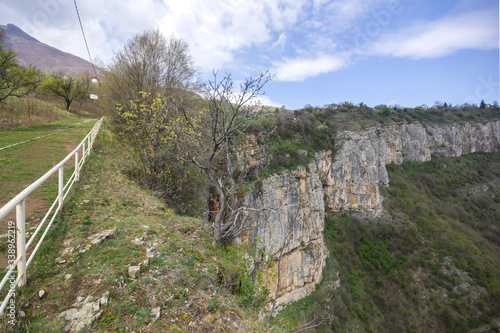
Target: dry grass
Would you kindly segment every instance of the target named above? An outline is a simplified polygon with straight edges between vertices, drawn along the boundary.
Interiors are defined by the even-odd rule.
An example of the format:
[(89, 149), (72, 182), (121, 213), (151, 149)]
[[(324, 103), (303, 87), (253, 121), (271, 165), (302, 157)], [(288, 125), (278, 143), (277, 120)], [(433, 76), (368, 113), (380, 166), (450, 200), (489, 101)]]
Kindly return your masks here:
[(62, 101), (54, 97), (46, 96), (31, 95), (20, 98), (14, 97), (10, 97), (0, 103), (0, 132), (23, 127), (48, 123), (75, 117), (98, 118), (99, 111), (96, 105), (89, 101), (82, 104), (77, 101), (73, 102), (70, 110), (71, 112), (66, 111)]

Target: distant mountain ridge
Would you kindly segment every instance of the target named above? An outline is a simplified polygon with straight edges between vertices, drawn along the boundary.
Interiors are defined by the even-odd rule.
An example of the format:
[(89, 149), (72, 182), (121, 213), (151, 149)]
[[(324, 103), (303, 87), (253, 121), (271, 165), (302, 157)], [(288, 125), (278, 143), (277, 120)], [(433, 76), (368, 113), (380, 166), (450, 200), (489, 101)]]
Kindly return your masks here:
[(15, 50), (18, 54), (16, 58), (21, 66), (33, 65), (38, 69), (46, 73), (61, 72), (72, 75), (79, 75), (86, 72), (90, 73), (92, 70), (92, 66), (90, 62), (74, 55), (60, 50), (39, 41), (25, 32), (14, 24), (8, 24), (6, 25), (0, 25), (0, 29), (4, 31), (4, 46)]

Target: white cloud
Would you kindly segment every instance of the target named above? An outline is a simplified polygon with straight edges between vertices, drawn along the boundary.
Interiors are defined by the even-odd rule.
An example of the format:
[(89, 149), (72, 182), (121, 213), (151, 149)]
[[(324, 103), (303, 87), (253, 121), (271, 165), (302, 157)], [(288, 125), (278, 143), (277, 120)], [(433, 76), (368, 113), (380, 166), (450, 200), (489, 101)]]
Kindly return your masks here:
[(329, 5), (329, 12), (334, 12), (337, 16), (347, 20), (351, 20), (359, 16), (367, 11), (371, 7), (359, 0), (342, 0), (340, 1), (336, 1), (330, 4)]
[(285, 104), (284, 103), (280, 103), (273, 101), (267, 96), (259, 96), (256, 100), (258, 101), (260, 105), (266, 106), (281, 107)]
[[(499, 41), (497, 8), (486, 10), (476, 11), (440, 19), (430, 22), (420, 22), (410, 26), (402, 28), (396, 31), (385, 33), (381, 30), (379, 38), (368, 39), (362, 48), (354, 48), (340, 53), (331, 50), (329, 55), (324, 52), (335, 48), (335, 42), (328, 43), (329, 36), (319, 36), (316, 43), (312, 41), (309, 45), (319, 52), (323, 51), (322, 56), (311, 56), (306, 52), (300, 53), (299, 57), (274, 63), (277, 80), (295, 82), (330, 72), (336, 71), (346, 67), (360, 57), (381, 56), (408, 57), (417, 59), (424, 58), (442, 57), (463, 49), (487, 49), (498, 48)], [(358, 10), (357, 2), (353, 2), (352, 6), (343, 2), (335, 3), (347, 15), (355, 15)]]
[[(154, 0), (141, 0), (140, 4), (135, 0), (111, 1), (101, 0), (77, 1), (79, 12), (92, 57), (97, 57), (106, 61), (110, 59), (114, 51), (118, 51), (122, 47), (124, 42), (135, 33), (141, 32), (149, 28), (156, 28), (165, 10), (164, 4)], [(0, 3), (0, 23), (12, 23), (18, 26), (26, 32), (41, 41), (64, 51), (72, 53), (83, 58), (88, 59), (87, 51), (84, 42), (73, 0), (51, 0), (29, 1), (6, 0), (6, 3)], [(7, 12), (4, 7), (10, 8)]]
[(276, 65), (274, 71), (276, 74), (276, 79), (279, 81), (301, 81), (307, 78), (316, 76), (341, 69), (342, 68), (347, 65), (348, 59), (345, 54), (338, 54), (336, 55), (320, 55), (315, 57), (290, 59)]
[[(142, 32), (147, 29), (158, 28), (167, 36), (173, 34), (187, 40), (197, 64), (206, 70), (217, 69), (234, 61), (234, 54), (253, 46), (271, 42), (272, 36), (294, 24), (307, 0), (258, 0), (254, 1), (234, 0), (216, 0), (212, 1), (198, 0), (181, 1), (163, 0), (125, 0), (121, 1), (89, 0), (78, 2), (79, 10), (92, 54), (106, 61), (112, 57), (113, 51), (118, 51), (133, 34)], [(13, 23), (43, 42), (85, 58), (87, 54), (83, 41), (73, 2), (69, 0), (44, 0), (29, 4), (16, 0), (7, 0), (0, 4), (0, 22)], [(47, 2), (53, 7), (46, 7)]]
[(285, 33), (281, 33), (278, 39), (278, 40), (275, 41), (272, 46), (274, 48), (276, 48), (282, 51), (283, 50), (287, 40), (287, 37)]
[(273, 31), (279, 31), (289, 25), (295, 23), (303, 5), (303, 1), (285, 0), (269, 0), (253, 1), (231, 0), (207, 1), (201, 0), (170, 2), (168, 6), (168, 14), (160, 21), (160, 28), (164, 33), (172, 31), (188, 40), (197, 63), (204, 69), (216, 69), (234, 60), (234, 53), (249, 48), (254, 45), (259, 45), (271, 41)]
[(392, 11), (395, 6), (399, 4), (399, 0), (336, 0), (332, 1), (318, 0), (314, 0), (312, 15), (306, 20), (310, 27), (316, 30), (315, 32), (320, 36), (334, 37), (339, 34), (349, 33), (354, 29), (364, 22), (364, 20), (381, 11)]
[(373, 55), (419, 58), (429, 58), (440, 57), (448, 55), (459, 50), (468, 49), (487, 49), (498, 48), (498, 42), (499, 38), (498, 29), (498, 19), (497, 12), (492, 10), (477, 11), (453, 17), (448, 17), (432, 22), (428, 22), (417, 24), (411, 27), (383, 35), (379, 40), (375, 41), (367, 47), (366, 54)]
[[(498, 47), (498, 7), (485, 11), (476, 11), (424, 22), (411, 23), (411, 19), (407, 19), (408, 26), (397, 29), (393, 26), (401, 19), (381, 23), (380, 31), (365, 38), (366, 42), (356, 48), (352, 44), (358, 30), (366, 28), (368, 23), (378, 22), (377, 17), (388, 11), (395, 15), (405, 15), (391, 11), (395, 6), (401, 9), (400, 0), (252, 0), (183, 0), (124, 0), (119, 2), (106, 0), (77, 1), (92, 55), (107, 62), (112, 56), (114, 51), (120, 50), (128, 38), (147, 29), (159, 28), (166, 36), (173, 34), (187, 40), (196, 64), (206, 71), (221, 69), (250, 73), (273, 66), (279, 81), (297, 81), (341, 69), (356, 61), (357, 57), (386, 56), (421, 58), (444, 56), (462, 49), (489, 49)], [(43, 42), (86, 59), (87, 54), (72, 0), (43, 0), (37, 1), (1, 0), (0, 5), (0, 24), (13, 23)], [(250, 53), (257, 49), (260, 53)], [(387, 33), (390, 26), (393, 30)]]

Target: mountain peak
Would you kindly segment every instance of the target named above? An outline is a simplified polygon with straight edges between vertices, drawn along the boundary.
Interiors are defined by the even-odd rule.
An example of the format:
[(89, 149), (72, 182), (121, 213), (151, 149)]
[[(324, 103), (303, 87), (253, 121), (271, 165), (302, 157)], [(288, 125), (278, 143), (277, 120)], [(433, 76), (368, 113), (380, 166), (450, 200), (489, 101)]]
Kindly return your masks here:
[(6, 25), (0, 25), (0, 29), (4, 32), (4, 38), (3, 42), (5, 47), (14, 49), (18, 54), (16, 58), (20, 65), (25, 67), (31, 64), (42, 71), (47, 73), (60, 72), (67, 74), (78, 76), (86, 72), (90, 73), (92, 69), (91, 63), (81, 58), (53, 47), (41, 42), (28, 34), (14, 24), (8, 24)]
[(7, 35), (11, 36), (11, 38), (16, 39), (20, 41), (24, 40), (27, 41), (39, 42), (38, 40), (26, 33), (21, 29), (15, 25), (10, 23), (5, 26), (6, 25), (0, 25), (0, 30), (1, 28), (4, 32), (6, 36)]

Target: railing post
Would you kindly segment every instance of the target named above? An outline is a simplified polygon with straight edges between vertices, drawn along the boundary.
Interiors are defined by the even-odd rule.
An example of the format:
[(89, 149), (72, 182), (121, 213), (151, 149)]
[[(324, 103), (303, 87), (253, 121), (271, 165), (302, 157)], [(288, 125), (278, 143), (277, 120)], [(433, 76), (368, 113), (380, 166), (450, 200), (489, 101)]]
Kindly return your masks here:
[(59, 205), (62, 206), (63, 204), (63, 197), (64, 179), (64, 174), (63, 167), (62, 165), (59, 169), (59, 189), (58, 194), (59, 192)]
[(86, 153), (85, 148), (85, 140), (83, 140), (82, 149), (82, 164), (86, 163), (85, 162), (85, 158), (86, 154), (84, 153)]
[(75, 181), (78, 181), (79, 179), (79, 172), (78, 155), (78, 151), (76, 151), (75, 154)]
[(20, 288), (26, 284), (26, 259), (25, 236), (25, 200), (24, 200), (16, 206), (16, 234), (17, 252), (17, 256), (22, 255), (22, 259), (18, 262), (18, 278), (23, 275), (21, 279), (19, 280), (18, 285)]

